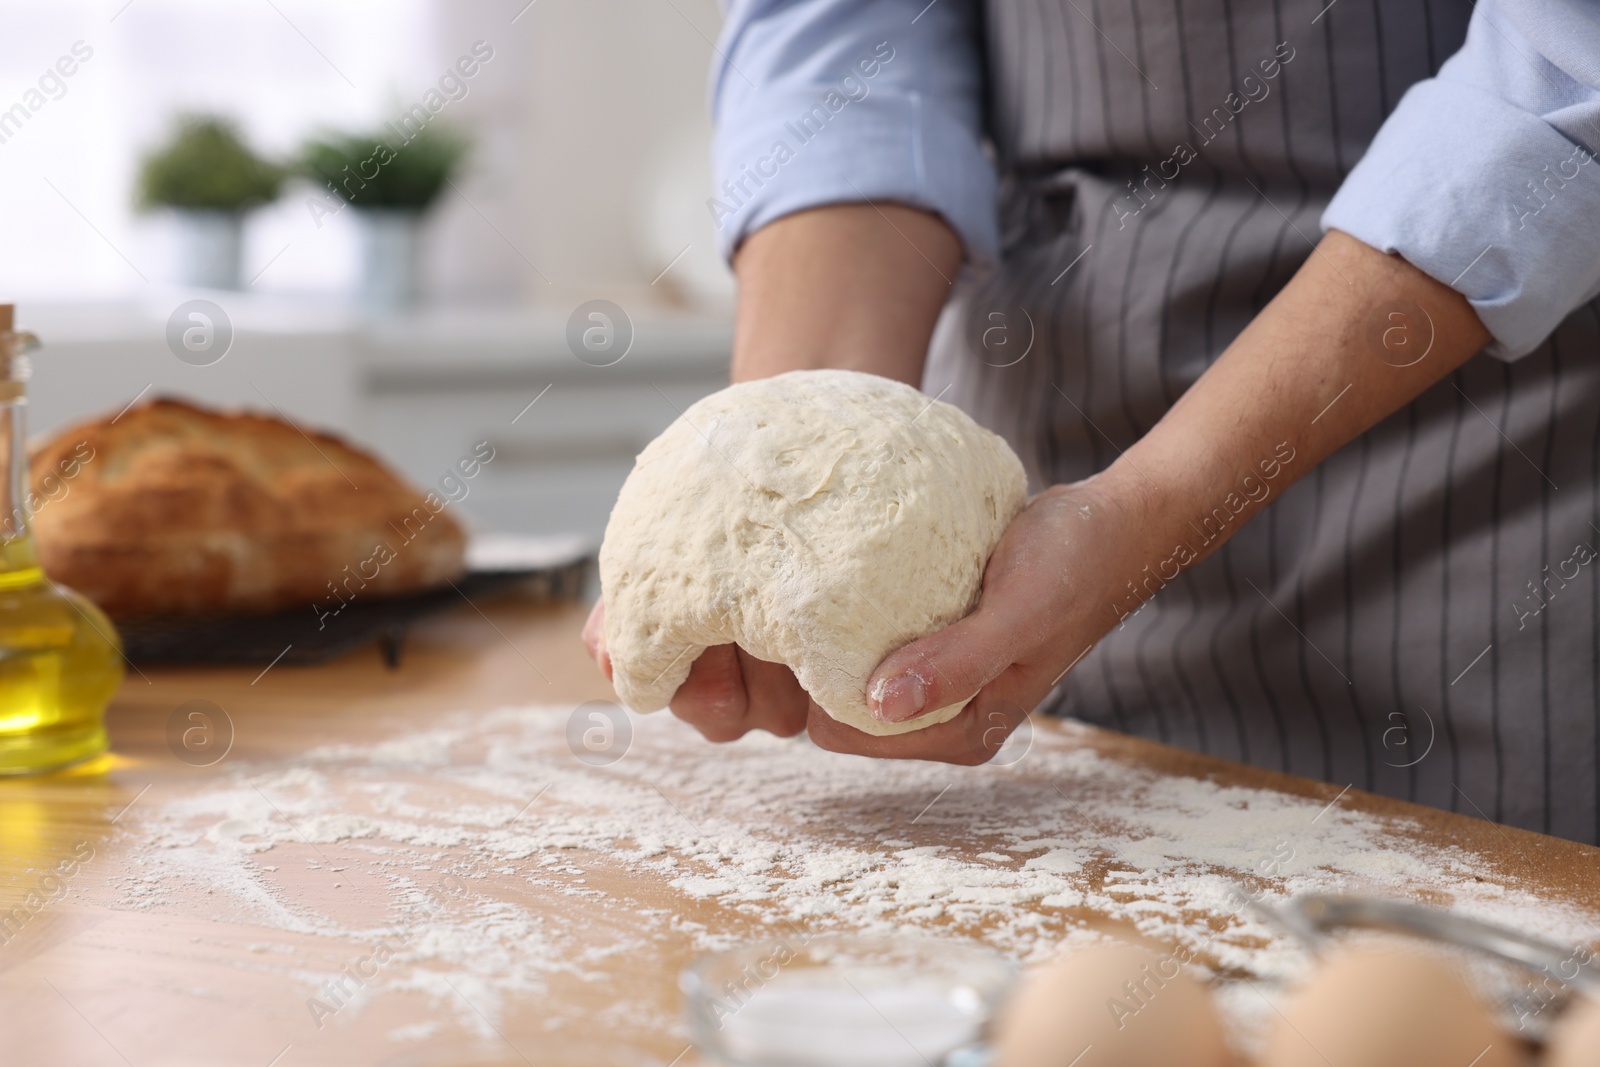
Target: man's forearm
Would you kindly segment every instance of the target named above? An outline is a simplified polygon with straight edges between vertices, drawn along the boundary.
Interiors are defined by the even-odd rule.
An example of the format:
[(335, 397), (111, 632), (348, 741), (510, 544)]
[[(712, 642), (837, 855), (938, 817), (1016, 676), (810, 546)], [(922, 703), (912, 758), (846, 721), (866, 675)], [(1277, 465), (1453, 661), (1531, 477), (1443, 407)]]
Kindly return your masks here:
[(931, 333), (961, 261), (961, 246), (953, 231), (936, 215), (896, 204), (842, 204), (813, 209), (782, 218), (760, 229), (744, 242), (734, 260), (739, 292), (732, 376), (738, 382), (798, 369), (831, 367), (866, 371), (919, 385)]
[(1250, 516), (1315, 465), (1461, 365), (1488, 342), (1489, 336), (1466, 299), (1395, 256), (1385, 255), (1344, 234), (1333, 231), (1291, 281), (1154, 428), (1101, 477), (1119, 492), (1139, 501), (1153, 540), (1144, 548), (1166, 580), (1221, 545)]

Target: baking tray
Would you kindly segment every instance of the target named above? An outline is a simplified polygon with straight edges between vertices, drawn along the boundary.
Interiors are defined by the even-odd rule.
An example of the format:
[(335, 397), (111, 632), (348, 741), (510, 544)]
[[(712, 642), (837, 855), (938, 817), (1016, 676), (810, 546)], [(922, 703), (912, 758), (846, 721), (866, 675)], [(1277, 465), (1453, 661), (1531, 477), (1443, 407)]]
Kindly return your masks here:
[(408, 629), (415, 622), (446, 611), (508, 595), (547, 601), (575, 599), (581, 596), (593, 561), (586, 551), (559, 560), (520, 566), (508, 566), (502, 553), (494, 566), (475, 566), (451, 585), (399, 596), (351, 600), (338, 614), (320, 620), (310, 605), (278, 613), (246, 615), (137, 616), (116, 621), (127, 659), (135, 665), (207, 664), (262, 665), (304, 665), (324, 662), (351, 650), (376, 642), (390, 667), (399, 666)]

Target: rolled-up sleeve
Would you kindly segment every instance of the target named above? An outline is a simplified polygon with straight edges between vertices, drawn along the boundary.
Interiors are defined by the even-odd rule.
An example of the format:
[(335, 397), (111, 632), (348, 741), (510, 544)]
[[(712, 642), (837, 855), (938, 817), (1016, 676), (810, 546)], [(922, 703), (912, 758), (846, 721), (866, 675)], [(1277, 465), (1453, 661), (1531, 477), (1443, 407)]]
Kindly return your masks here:
[(712, 73), (714, 192), (708, 203), (724, 254), (730, 256), (744, 236), (784, 215), (829, 203), (895, 200), (937, 213), (958, 233), (970, 260), (993, 261), (998, 251), (995, 171), (983, 143), (982, 60), (975, 4), (964, 0), (732, 0)]
[(1544, 0), (1538, 4), (1480, 0), (1470, 21), (1466, 43), (1433, 77), (1407, 91), (1322, 215), (1323, 229), (1339, 229), (1382, 251), (1395, 253), (1468, 298), (1494, 339), (1488, 352), (1512, 360), (1536, 348), (1573, 309), (1600, 294), (1600, 105), (1600, 7), (1591, 0)]

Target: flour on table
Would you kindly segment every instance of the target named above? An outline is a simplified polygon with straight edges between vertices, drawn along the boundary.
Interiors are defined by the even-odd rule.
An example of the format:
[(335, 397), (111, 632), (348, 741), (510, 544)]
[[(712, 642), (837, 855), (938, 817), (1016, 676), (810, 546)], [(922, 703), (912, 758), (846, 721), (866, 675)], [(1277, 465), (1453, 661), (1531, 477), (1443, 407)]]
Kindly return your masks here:
[[(1237, 1026), (1253, 1026), (1266, 1011), (1254, 989), (1274, 990), (1305, 968), (1305, 953), (1280, 931), (1235, 904), (1241, 882), (1278, 900), (1296, 892), (1345, 890), (1419, 896), (1567, 944), (1593, 934), (1595, 916), (1534, 896), (1508, 871), (1469, 851), (1421, 843), (1412, 824), (1273, 792), (1155, 774), (1082, 748), (1083, 728), (1043, 731), (1016, 765), (961, 768), (921, 762), (869, 761), (758, 733), (730, 746), (710, 746), (674, 718), (631, 716), (632, 747), (618, 763), (598, 769), (577, 761), (566, 746), (569, 708), (531, 706), (449, 716), (376, 745), (316, 747), (291, 770), (231, 760), (206, 782), (156, 788), (117, 825), (138, 872), (111, 886), (110, 908), (192, 912), (196, 894), (223, 916), (318, 942), (386, 944), (392, 957), (357, 997), (410, 990), (487, 1037), (510, 999), (536, 997), (559, 980), (595, 981), (608, 959), (647, 960), (669, 943), (706, 951), (753, 939), (768, 929), (934, 934), (980, 941), (1026, 963), (1103, 936), (1087, 912), (1166, 945), (1191, 948)], [(251, 963), (303, 981), (308, 998), (339, 969), (314, 964), (308, 951), (252, 953)], [(309, 866), (348, 886), (309, 903), (276, 873), (285, 864)], [(421, 1024), (390, 1033), (400, 1043), (431, 1033)], [(609, 1011), (637, 1025), (638, 1008), (622, 1001)], [(655, 886), (650, 902), (625, 893), (639, 883)], [(648, 1020), (650, 1026), (682, 1031), (677, 1018)]]

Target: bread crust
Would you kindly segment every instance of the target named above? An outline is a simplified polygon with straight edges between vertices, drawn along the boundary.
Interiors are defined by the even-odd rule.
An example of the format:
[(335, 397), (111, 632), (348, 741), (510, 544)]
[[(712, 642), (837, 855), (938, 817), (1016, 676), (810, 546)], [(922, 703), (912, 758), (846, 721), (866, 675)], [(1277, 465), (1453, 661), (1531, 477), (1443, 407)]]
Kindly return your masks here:
[(30, 482), (42, 505), (34, 518), (35, 537), (46, 574), (86, 595), (113, 616), (266, 612), (301, 605), (334, 604), (334, 589), (343, 597), (394, 595), (443, 584), (463, 571), (465, 535), (438, 494), (412, 488), (372, 455), (330, 434), (301, 429), (275, 417), (241, 411), (215, 411), (172, 398), (157, 398), (121, 413), (64, 429), (30, 451)]

